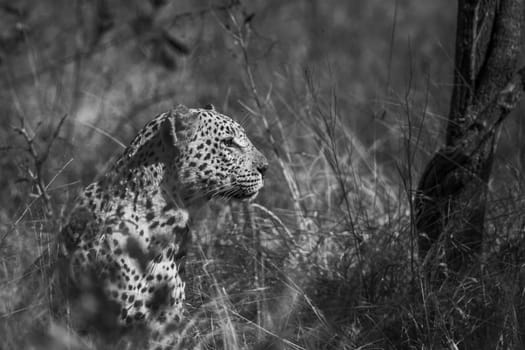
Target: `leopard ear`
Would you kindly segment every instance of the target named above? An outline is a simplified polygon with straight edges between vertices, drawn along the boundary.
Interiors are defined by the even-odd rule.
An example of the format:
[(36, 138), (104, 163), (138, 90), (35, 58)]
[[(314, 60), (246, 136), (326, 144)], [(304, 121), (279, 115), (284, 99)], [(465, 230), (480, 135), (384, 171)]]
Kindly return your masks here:
[(216, 111), (215, 106), (212, 104), (206, 104), (204, 107), (204, 109), (214, 111)]
[(163, 144), (167, 147), (173, 149), (178, 153), (181, 144), (184, 143), (192, 132), (193, 126), (196, 119), (195, 113), (194, 113), (184, 105), (178, 105), (176, 108), (167, 112), (167, 116), (163, 122), (160, 129), (160, 133)]

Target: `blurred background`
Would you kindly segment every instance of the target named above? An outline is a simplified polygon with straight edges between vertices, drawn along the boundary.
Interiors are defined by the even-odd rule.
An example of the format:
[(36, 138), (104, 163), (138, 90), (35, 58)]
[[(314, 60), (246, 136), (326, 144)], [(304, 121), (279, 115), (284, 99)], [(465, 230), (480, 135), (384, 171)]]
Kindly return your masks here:
[[(182, 0), (24, 0), (0, 2), (0, 284), (0, 313), (5, 321), (6, 349), (19, 345), (12, 319), (15, 297), (22, 294), (18, 276), (51, 244), (65, 221), (76, 194), (105, 170), (146, 122), (179, 103), (195, 108), (211, 103), (221, 112), (242, 123), (256, 146), (271, 160), (265, 187), (255, 204), (212, 202), (193, 227), (195, 244), (189, 264), (188, 298), (195, 318), (203, 321), (202, 333), (218, 323), (222, 338), (203, 336), (202, 343), (232, 349), (260, 343), (262, 349), (296, 348), (301, 349), (420, 346), (440, 343), (456, 334), (445, 322), (428, 325), (427, 310), (418, 296), (415, 242), (410, 199), (426, 162), (442, 144), (453, 78), (456, 2), (409, 0), (326, 1), (274, 0), (228, 1)], [(524, 126), (521, 105), (503, 125), (494, 167), (488, 221), (489, 245), (522, 236), (521, 198)], [(39, 308), (28, 306), (28, 317), (17, 322), (40, 319), (43, 329), (52, 323), (45, 308), (46, 293), (34, 290)]]

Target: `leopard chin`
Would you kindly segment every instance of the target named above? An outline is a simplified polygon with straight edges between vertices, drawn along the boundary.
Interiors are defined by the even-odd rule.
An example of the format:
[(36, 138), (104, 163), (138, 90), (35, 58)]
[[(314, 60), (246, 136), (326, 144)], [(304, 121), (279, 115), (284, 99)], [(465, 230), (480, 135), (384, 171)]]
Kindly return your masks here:
[(258, 191), (253, 194), (249, 196), (244, 199), (245, 200), (248, 202), (252, 202), (257, 197), (259, 193), (259, 191)]

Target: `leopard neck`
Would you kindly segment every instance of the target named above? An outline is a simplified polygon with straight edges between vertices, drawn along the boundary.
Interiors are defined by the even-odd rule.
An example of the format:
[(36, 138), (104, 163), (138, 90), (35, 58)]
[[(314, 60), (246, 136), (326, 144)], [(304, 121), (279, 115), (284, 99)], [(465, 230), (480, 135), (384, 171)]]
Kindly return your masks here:
[(117, 160), (114, 165), (106, 175), (105, 180), (109, 186), (117, 189), (120, 193), (124, 193), (126, 197), (139, 196), (160, 196), (167, 202), (174, 204), (179, 208), (185, 208), (186, 204), (181, 198), (178, 192), (179, 186), (172, 186), (177, 181), (168, 181), (168, 177), (175, 177), (177, 175), (167, 169), (171, 168), (168, 164), (175, 161), (176, 155), (171, 152), (164, 147), (158, 133), (150, 136), (148, 140), (133, 141)]

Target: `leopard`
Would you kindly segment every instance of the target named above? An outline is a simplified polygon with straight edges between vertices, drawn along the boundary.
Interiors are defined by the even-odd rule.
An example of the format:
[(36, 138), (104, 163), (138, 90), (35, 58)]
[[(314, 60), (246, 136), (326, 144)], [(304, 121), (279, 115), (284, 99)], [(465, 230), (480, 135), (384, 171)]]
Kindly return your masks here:
[(189, 108), (183, 105), (178, 106), (157, 116), (143, 127), (105, 174), (82, 191), (73, 207), (69, 220), (60, 233), (62, 261), (61, 265), (62, 285), (67, 285), (70, 312), (77, 315), (75, 323), (86, 329), (102, 329), (112, 337), (131, 329), (146, 329), (148, 337), (147, 349), (166, 349), (180, 343), (181, 334), (177, 330), (185, 316), (185, 261), (191, 241), (191, 214), (209, 200), (216, 198), (252, 201), (264, 186), (264, 178), (269, 161), (253, 144), (242, 126), (230, 117), (220, 113), (211, 104), (201, 108)]

